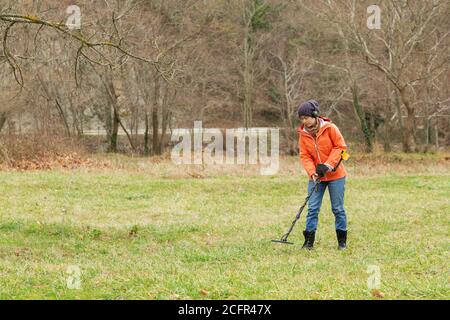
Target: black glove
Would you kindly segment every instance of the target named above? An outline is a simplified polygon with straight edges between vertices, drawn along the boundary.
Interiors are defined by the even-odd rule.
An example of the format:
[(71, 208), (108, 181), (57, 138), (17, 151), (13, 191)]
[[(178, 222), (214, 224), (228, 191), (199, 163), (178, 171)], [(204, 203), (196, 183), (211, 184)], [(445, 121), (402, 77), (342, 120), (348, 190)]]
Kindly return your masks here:
[(316, 167), (316, 172), (319, 176), (320, 178), (324, 177), (326, 173), (330, 170), (328, 166), (324, 164), (318, 164)]

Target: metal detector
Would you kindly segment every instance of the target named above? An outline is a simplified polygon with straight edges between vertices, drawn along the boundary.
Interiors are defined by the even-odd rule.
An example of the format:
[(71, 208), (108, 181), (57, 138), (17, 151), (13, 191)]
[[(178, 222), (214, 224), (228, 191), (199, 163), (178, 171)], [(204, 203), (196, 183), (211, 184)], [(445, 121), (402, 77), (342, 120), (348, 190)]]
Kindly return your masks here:
[[(296, 223), (299, 219), (302, 212), (304, 208), (308, 202), (313, 192), (317, 191), (318, 186), (320, 183), (320, 178), (313, 182), (315, 183), (311, 191), (306, 198), (304, 203), (300, 208), (297, 214), (288, 231), (278, 240), (271, 240), (272, 242), (277, 243), (288, 244), (293, 245), (294, 243), (286, 241), (292, 231)], [(341, 157), (339, 161), (332, 171), (335, 172), (343, 160), (348, 160), (349, 156), (346, 152), (346, 150), (342, 150), (341, 153)]]

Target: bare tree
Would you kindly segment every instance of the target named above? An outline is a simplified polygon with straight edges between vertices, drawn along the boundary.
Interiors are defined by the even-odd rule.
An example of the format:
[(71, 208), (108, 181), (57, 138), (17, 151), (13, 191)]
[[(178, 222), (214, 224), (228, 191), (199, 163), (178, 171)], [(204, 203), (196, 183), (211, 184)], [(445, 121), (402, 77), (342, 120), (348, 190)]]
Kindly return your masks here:
[[(340, 25), (344, 33), (360, 51), (368, 64), (384, 74), (393, 85), (397, 92), (402, 105), (406, 111), (406, 116), (402, 133), (403, 150), (407, 152), (416, 151), (414, 136), (416, 109), (414, 103), (416, 96), (416, 87), (422, 84), (424, 80), (442, 72), (447, 68), (448, 61), (448, 30), (438, 31), (446, 24), (442, 21), (448, 18), (449, 6), (448, 1), (396, 1), (392, 0), (384, 1), (381, 6), (383, 14), (383, 28), (379, 30), (369, 30), (366, 25), (366, 16), (357, 13), (366, 9), (365, 3), (352, 0), (342, 1), (343, 2), (327, 1), (321, 3), (324, 14), (332, 21)], [(433, 66), (426, 71), (418, 66), (416, 58), (419, 54), (429, 58)]]
[(261, 35), (260, 31), (266, 31), (270, 30), (270, 21), (268, 16), (273, 9), (270, 4), (263, 0), (242, 0), (241, 8), (242, 12), (243, 36), (242, 50), (243, 64), (242, 68), (243, 86), (243, 93), (244, 97), (243, 106), (243, 110), (244, 126), (247, 128), (252, 125), (253, 119), (253, 108), (255, 78), (258, 77), (258, 71), (255, 67), (255, 63), (264, 40), (263, 41), (265, 34)]

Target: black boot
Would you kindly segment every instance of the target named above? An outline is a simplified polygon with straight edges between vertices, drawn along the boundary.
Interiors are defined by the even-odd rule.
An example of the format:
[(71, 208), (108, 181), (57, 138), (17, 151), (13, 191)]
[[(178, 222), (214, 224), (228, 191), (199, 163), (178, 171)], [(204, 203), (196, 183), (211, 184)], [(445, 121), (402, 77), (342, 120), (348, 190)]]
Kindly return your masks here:
[(345, 231), (337, 229), (336, 232), (338, 243), (338, 250), (345, 250), (346, 248), (347, 235), (347, 231)]
[(305, 238), (305, 241), (302, 247), (302, 249), (312, 250), (315, 238), (315, 231), (311, 231), (309, 232), (305, 230), (304, 232), (303, 230), (303, 234)]

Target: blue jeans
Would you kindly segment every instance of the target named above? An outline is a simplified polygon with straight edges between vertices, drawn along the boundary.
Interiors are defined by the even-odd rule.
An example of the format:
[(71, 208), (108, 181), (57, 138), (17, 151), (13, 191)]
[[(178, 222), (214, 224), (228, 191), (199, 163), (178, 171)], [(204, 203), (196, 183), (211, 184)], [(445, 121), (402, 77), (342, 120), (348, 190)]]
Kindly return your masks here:
[[(332, 211), (335, 217), (335, 227), (340, 230), (347, 231), (347, 222), (346, 213), (344, 207), (345, 177), (336, 180), (320, 182), (316, 192), (313, 192), (308, 203), (308, 212), (306, 222), (306, 231), (310, 232), (317, 230), (318, 221), (318, 217), (320, 210), (324, 193), (327, 186), (329, 191), (331, 203)], [(312, 190), (314, 183), (311, 179), (308, 184), (308, 194)]]

